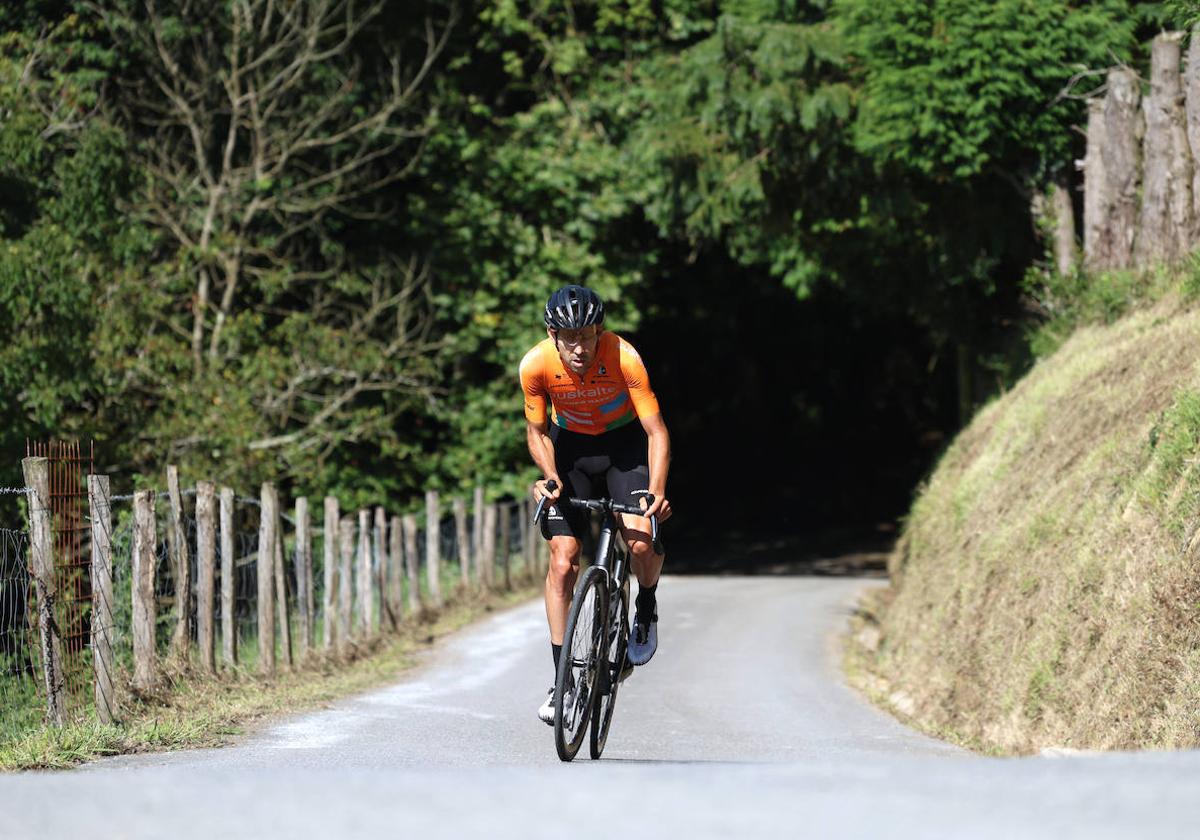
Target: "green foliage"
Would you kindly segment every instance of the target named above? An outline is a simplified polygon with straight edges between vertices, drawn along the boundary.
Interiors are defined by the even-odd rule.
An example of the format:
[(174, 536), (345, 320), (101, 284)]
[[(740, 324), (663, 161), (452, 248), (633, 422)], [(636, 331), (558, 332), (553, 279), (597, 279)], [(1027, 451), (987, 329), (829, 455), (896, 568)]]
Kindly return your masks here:
[(1140, 499), (1180, 542), (1179, 550), (1184, 551), (1193, 535), (1196, 505), (1200, 504), (1200, 473), (1196, 460), (1197, 443), (1200, 439), (1200, 393), (1190, 388), (1178, 389), (1169, 408), (1158, 416), (1147, 437), (1149, 467), (1138, 481), (1137, 491)]
[(1003, 0), (982, 5), (964, 0), (904, 0), (883, 4), (861, 0), (841, 0), (836, 8), (862, 83), (862, 112), (855, 131), (859, 147), (881, 162), (893, 161), (940, 179), (970, 178), (995, 167), (1021, 177), (1061, 168), (1069, 158), (1072, 135), (1063, 128), (1080, 119), (1082, 103), (1064, 96), (1075, 74), (1128, 59), (1132, 51), (1134, 22), (1126, 3), (1111, 0), (1079, 6), (1060, 0)]
[[(854, 176), (844, 157), (843, 135), (852, 115), (853, 93), (840, 76), (844, 60), (840, 39), (827, 26), (721, 16), (715, 34), (677, 54), (668, 54), (641, 67), (638, 88), (623, 106), (642, 115), (627, 145), (644, 174), (637, 197), (663, 237), (683, 236), (694, 246), (718, 242), (742, 263), (764, 265), (802, 296), (820, 274), (830, 272), (816, 254), (825, 235), (853, 228), (859, 221), (860, 203), (838, 188), (843, 176)], [(806, 183), (804, 191), (795, 190), (795, 183)]]
[(411, 217), (438, 220), (437, 236), (444, 244), (435, 299), (446, 338), (443, 355), (449, 394), (439, 402), (438, 420), (447, 424), (436, 469), (443, 487), (462, 490), (481, 478), (516, 491), (524, 479), (513, 475), (513, 467), (524, 462), (524, 422), (517, 382), (517, 365), (526, 350), (545, 336), (540, 316), (548, 293), (565, 283), (584, 283), (597, 289), (610, 304), (610, 327), (620, 330), (636, 326), (637, 313), (625, 303), (627, 289), (641, 280), (637, 256), (622, 239), (622, 221), (632, 208), (631, 198), (623, 190), (622, 158), (599, 130), (590, 106), (579, 102), (573, 110), (553, 100), (510, 119), (505, 139), (489, 133), (483, 141), (462, 126), (450, 126), (432, 141), (425, 160), (434, 195), (413, 198)]
[(1178, 290), (1185, 296), (1192, 294), (1191, 290), (1200, 286), (1195, 279), (1198, 272), (1193, 270), (1179, 277), (1167, 272), (1148, 273), (1131, 270), (1116, 270), (1092, 272), (1078, 268), (1066, 277), (1040, 267), (1033, 267), (1027, 272), (1024, 283), (1025, 292), (1038, 308), (1040, 317), (1028, 326), (1028, 343), (1034, 356), (1040, 358), (1050, 355), (1080, 326), (1092, 324), (1110, 324), (1137, 307), (1161, 298), (1166, 293)]
[[(403, 505), (427, 484), (458, 492), (479, 480), (515, 493), (529, 476), (515, 369), (524, 351), (543, 336), (539, 311), (548, 292), (565, 282), (587, 282), (607, 297), (613, 329), (628, 332), (686, 298), (667, 294), (731, 266), (730, 285), (772, 280), (799, 299), (826, 293), (863, 321), (904, 323), (933, 355), (1004, 379), (1023, 358), (1003, 339), (1032, 249), (1024, 190), (1072, 157), (1070, 124), (1081, 115), (1078, 101), (1060, 95), (1073, 75), (1132, 55), (1135, 28), (1156, 20), (1157, 4), (1004, 0), (993, 4), (782, 0), (483, 0), (450, 32), (447, 50), (426, 69), (417, 64), (427, 12), (444, 21), (440, 2), (394, 5), (364, 23), (350, 53), (308, 66), (273, 106), (351, 126), (389, 95), (394, 57), (405, 80), (424, 72), (421, 93), (361, 138), (303, 144), (279, 171), (255, 173), (258, 136), (226, 133), (233, 5), (156, 3), (162, 47), (178, 60), (198, 126), (188, 126), (157, 82), (166, 77), (142, 4), (123, 0), (106, 4), (9, 4), (0, 15), (0, 317), (31, 326), (0, 351), (1, 445), (50, 432), (96, 435), (111, 462), (156, 475), (165, 460), (244, 488), (270, 477), (305, 493), (338, 492), (351, 505), (384, 499)], [(1072, 320), (1117, 306), (1118, 279), (1078, 289), (1041, 289), (1047, 299), (1069, 298)], [(338, 168), (364, 148), (373, 156), (342, 200), (322, 204), (340, 185), (334, 177), (296, 199), (298, 184)], [(737, 348), (724, 313), (666, 313), (682, 323), (710, 324)], [(237, 292), (211, 345), (220, 294), (233, 275)], [(804, 428), (819, 429), (819, 411), (799, 397)], [(266, 30), (241, 45), (264, 50), (273, 30)], [(195, 308), (206, 280), (210, 298), (199, 320)]]

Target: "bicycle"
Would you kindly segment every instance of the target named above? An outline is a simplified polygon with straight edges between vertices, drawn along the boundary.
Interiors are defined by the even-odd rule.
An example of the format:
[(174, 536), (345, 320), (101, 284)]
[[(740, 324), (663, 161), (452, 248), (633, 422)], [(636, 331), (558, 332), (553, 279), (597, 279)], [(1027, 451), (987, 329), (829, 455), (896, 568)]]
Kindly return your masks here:
[[(561, 761), (571, 761), (576, 755), (590, 724), (590, 756), (597, 760), (604, 749), (611, 724), (629, 637), (629, 552), (622, 536), (616, 513), (644, 516), (644, 509), (635, 505), (625, 505), (609, 499), (584, 499), (560, 497), (558, 503), (602, 514), (602, 521), (594, 562), (582, 574), (573, 594), (556, 678), (554, 730), (556, 750)], [(657, 517), (651, 516), (651, 536), (655, 552), (662, 554)], [(536, 509), (533, 523), (538, 525), (545, 514), (547, 499), (543, 497)], [(655, 502), (652, 494), (645, 494), (647, 507)], [(558, 486), (551, 480), (546, 487), (552, 491)]]

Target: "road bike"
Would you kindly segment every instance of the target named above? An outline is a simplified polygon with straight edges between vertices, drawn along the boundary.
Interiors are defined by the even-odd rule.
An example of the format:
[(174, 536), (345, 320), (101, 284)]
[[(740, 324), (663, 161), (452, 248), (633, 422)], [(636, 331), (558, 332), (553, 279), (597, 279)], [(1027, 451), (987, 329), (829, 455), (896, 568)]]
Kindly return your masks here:
[[(593, 563), (582, 573), (574, 591), (559, 661), (555, 692), (554, 738), (560, 760), (571, 761), (576, 755), (590, 726), (590, 756), (599, 759), (606, 743), (625, 664), (629, 633), (629, 550), (623, 539), (617, 514), (646, 515), (639, 505), (625, 505), (606, 498), (588, 499), (560, 497), (556, 503), (602, 514), (601, 526)], [(657, 517), (651, 516), (652, 543), (656, 552), (662, 554)], [(548, 499), (542, 498), (533, 517), (536, 525), (541, 523)], [(654, 503), (653, 495), (645, 494), (647, 508)], [(552, 491), (558, 487), (552, 480), (546, 487)]]

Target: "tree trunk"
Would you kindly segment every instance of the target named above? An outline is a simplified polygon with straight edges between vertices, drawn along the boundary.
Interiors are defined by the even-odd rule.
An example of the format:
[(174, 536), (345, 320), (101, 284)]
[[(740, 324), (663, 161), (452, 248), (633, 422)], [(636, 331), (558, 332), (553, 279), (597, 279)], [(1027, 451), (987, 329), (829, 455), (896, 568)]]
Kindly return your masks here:
[(1056, 273), (1062, 276), (1069, 275), (1074, 269), (1076, 262), (1076, 245), (1074, 215), (1068, 179), (1062, 175), (1048, 186), (1045, 192), (1038, 192), (1034, 195), (1031, 209), (1040, 236), (1048, 239), (1048, 254), (1052, 259)]
[(1143, 103), (1145, 123), (1143, 188), (1134, 255), (1136, 264), (1143, 266), (1175, 261), (1186, 252), (1192, 226), (1192, 164), (1188, 141), (1180, 72), (1181, 32), (1159, 34), (1153, 41), (1150, 94)]
[(1140, 86), (1136, 75), (1130, 68), (1118, 67), (1108, 73), (1108, 88), (1104, 103), (1101, 158), (1103, 162), (1104, 186), (1098, 199), (1101, 213), (1094, 251), (1090, 258), (1090, 267), (1097, 269), (1127, 268), (1131, 265), (1137, 212), (1140, 165), (1140, 139), (1143, 127), (1140, 108)]
[(1200, 166), (1196, 163), (1200, 158), (1200, 25), (1193, 32), (1189, 46), (1184, 78), (1187, 133), (1193, 166), (1192, 194), (1193, 204), (1192, 212), (1193, 226), (1193, 239), (1200, 234)]
[(1084, 264), (1089, 268), (1099, 268), (1103, 257), (1101, 252), (1104, 245), (1104, 233), (1113, 199), (1108, 193), (1108, 178), (1103, 157), (1105, 134), (1105, 99), (1090, 99), (1088, 103), (1088, 117), (1086, 133), (1086, 151), (1084, 159), (1078, 163), (1083, 172), (1084, 185), (1083, 230), (1083, 252)]

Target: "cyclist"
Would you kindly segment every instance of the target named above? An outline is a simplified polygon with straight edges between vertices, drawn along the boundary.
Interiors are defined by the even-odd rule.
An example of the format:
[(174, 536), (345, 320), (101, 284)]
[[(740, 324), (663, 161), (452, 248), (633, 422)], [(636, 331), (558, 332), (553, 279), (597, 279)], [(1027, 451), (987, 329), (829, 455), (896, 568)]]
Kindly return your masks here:
[[(646, 510), (646, 517), (621, 515), (622, 534), (630, 550), (633, 570), (639, 582), (633, 632), (628, 648), (629, 665), (648, 663), (657, 648), (656, 589), (664, 558), (653, 550), (648, 516), (656, 515), (661, 523), (672, 515), (665, 492), (670, 454), (669, 435), (640, 356), (627, 341), (603, 329), (604, 307), (597, 293), (585, 287), (570, 284), (552, 293), (543, 315), (548, 337), (525, 354), (520, 366), (520, 380), (524, 396), (528, 450), (544, 477), (534, 485), (534, 499), (555, 502), (561, 494), (581, 498), (608, 497), (620, 501), (637, 498)], [(583, 512), (551, 503), (543, 521), (543, 534), (550, 542), (550, 565), (545, 585), (545, 603), (554, 662), (557, 667), (581, 553), (580, 537), (587, 525)], [(541, 720), (553, 725), (554, 686), (537, 712)], [(655, 500), (647, 507), (644, 496), (651, 493)], [(546, 486), (551, 479), (557, 484), (553, 491)]]

